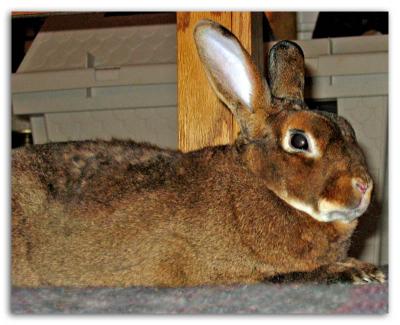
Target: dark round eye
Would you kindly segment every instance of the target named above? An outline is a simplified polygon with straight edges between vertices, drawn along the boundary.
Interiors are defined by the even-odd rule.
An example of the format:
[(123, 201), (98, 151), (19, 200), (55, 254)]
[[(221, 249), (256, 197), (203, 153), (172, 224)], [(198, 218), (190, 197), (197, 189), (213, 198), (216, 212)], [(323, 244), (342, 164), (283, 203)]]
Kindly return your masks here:
[(307, 149), (308, 151), (308, 143), (307, 139), (305, 135), (301, 133), (293, 133), (291, 137), (290, 143), (293, 148), (306, 151)]

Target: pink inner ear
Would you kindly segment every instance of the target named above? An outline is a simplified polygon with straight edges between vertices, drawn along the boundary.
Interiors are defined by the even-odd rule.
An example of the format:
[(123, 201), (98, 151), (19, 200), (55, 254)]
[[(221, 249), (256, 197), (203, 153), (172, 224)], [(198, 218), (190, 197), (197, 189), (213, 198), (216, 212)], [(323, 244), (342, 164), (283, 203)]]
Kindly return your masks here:
[[(218, 31), (210, 28), (201, 31), (198, 40), (198, 45), (201, 49), (200, 53), (203, 63), (209, 71), (214, 86), (220, 85), (213, 88), (217, 89), (223, 87), (224, 93), (228, 93), (235, 101), (239, 101), (251, 110), (251, 96), (253, 89), (250, 73), (250, 70), (247, 66), (247, 62), (246, 57), (241, 47), (234, 38), (228, 38), (224, 36)], [(228, 105), (231, 100), (222, 98)]]

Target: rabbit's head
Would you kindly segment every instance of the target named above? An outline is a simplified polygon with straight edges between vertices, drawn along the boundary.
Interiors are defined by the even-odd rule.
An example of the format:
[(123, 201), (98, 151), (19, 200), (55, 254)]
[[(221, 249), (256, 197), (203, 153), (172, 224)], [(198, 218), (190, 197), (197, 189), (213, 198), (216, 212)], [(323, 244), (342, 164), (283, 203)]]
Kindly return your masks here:
[(240, 138), (242, 155), (249, 169), (259, 178), (280, 198), (291, 206), (308, 214), (317, 220), (325, 222), (337, 220), (349, 222), (363, 214), (370, 203), (373, 182), (368, 172), (364, 156), (356, 140), (354, 131), (345, 119), (333, 114), (308, 110), (304, 100), (304, 56), (300, 47), (291, 41), (280, 41), (269, 51), (268, 82), (260, 74), (246, 51), (234, 35), (222, 26), (211, 21), (203, 20), (196, 25), (194, 34), (199, 56), (204, 66), (209, 82), (217, 95), (233, 113), (241, 128)]

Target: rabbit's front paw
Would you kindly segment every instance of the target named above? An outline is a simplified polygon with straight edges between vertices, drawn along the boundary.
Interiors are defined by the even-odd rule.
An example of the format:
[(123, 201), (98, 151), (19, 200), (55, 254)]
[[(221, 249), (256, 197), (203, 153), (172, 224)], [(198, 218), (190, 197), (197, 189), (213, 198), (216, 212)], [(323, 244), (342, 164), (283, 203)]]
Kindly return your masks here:
[(336, 263), (328, 268), (328, 282), (350, 282), (354, 284), (379, 283), (384, 283), (386, 278), (385, 274), (376, 266), (372, 264), (364, 262), (359, 261), (355, 259), (348, 259), (345, 261)]
[(289, 282), (304, 283), (310, 282), (317, 283), (324, 283), (328, 284), (344, 282), (349, 282), (355, 284), (380, 283), (384, 283), (386, 279), (385, 275), (379, 268), (372, 264), (360, 261), (352, 258), (349, 258), (344, 261), (322, 266), (310, 272), (295, 272), (276, 275), (265, 280), (274, 283), (291, 283)]

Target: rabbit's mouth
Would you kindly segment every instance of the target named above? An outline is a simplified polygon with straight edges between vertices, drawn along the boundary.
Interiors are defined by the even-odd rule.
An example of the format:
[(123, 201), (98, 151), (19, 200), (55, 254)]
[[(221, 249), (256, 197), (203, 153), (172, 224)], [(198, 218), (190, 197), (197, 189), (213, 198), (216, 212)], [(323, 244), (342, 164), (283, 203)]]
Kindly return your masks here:
[(355, 207), (343, 207), (337, 204), (332, 203), (327, 200), (322, 199), (319, 203), (319, 220), (327, 222), (336, 221), (350, 222), (364, 214), (368, 207), (370, 202), (370, 195), (363, 196)]
[(366, 210), (352, 209), (344, 209), (342, 210), (333, 210), (328, 212), (324, 212), (320, 213), (319, 217), (319, 221), (329, 222), (336, 221), (340, 221), (348, 223), (361, 216), (365, 211)]

